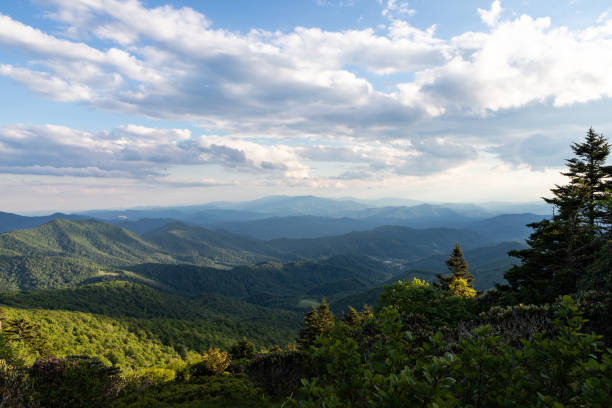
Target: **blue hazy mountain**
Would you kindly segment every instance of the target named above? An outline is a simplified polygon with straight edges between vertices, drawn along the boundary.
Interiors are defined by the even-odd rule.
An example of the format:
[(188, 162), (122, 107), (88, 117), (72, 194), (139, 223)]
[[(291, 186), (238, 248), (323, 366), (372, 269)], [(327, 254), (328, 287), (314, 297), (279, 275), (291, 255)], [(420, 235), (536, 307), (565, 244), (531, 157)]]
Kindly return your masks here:
[(4, 212), (0, 212), (0, 233), (13, 230), (33, 228), (57, 219), (78, 220), (90, 219), (91, 217), (81, 215), (57, 213), (45, 216), (24, 216), (16, 214)]

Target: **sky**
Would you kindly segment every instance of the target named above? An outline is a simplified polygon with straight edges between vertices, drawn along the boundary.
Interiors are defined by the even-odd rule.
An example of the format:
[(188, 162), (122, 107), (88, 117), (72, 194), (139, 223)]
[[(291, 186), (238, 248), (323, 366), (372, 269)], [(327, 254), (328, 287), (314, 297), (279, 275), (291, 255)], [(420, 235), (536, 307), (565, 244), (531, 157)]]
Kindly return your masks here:
[(223, 200), (246, 200), (274, 194), (369, 198), (394, 197), (434, 202), (536, 201), (565, 179), (560, 173), (571, 154), (570, 143), (582, 140), (589, 127), (605, 135), (612, 130), (612, 7), (609, 1), (589, 0), (444, 1), (438, 0), (293, 0), (171, 1), (167, 0), (17, 0), (0, 2), (0, 210), (20, 213), (138, 206), (195, 204)]

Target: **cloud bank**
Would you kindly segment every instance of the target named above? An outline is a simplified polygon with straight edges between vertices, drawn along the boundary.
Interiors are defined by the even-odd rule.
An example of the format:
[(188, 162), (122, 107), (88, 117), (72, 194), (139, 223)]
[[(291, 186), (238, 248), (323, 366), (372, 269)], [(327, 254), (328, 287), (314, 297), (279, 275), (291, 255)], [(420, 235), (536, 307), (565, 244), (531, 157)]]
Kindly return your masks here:
[(46, 16), (57, 29), (47, 32), (0, 13), (0, 45), (26, 54), (23, 61), (0, 62), (0, 74), (51, 100), (84, 104), (99, 110), (132, 114), (154, 119), (189, 121), (210, 130), (200, 135), (185, 129), (156, 129), (127, 125), (95, 133), (61, 126), (17, 124), (0, 128), (1, 174), (66, 175), (75, 177), (126, 178), (191, 184), (171, 177), (174, 166), (217, 166), (229, 172), (258, 174), (265, 179), (319, 185), (335, 180), (380, 179), (385, 177), (432, 175), (462, 166), (487, 155), (513, 166), (527, 165), (537, 170), (558, 167), (561, 151), (544, 147), (559, 142), (537, 132), (493, 135), (443, 127), (447, 123), (457, 123), (463, 118), (487, 118), (503, 112), (537, 106), (564, 107), (612, 97), (612, 21), (605, 13), (586, 30), (554, 26), (549, 18), (534, 18), (525, 14), (507, 19), (500, 0), (493, 1), (489, 9), (477, 9), (483, 30), (466, 32), (450, 38), (438, 37), (435, 25), (423, 30), (409, 23), (415, 12), (406, 1), (380, 1), (382, 14), (389, 19), (385, 27), (330, 32), (316, 27), (297, 27), (288, 33), (255, 29), (242, 33), (219, 28), (204, 14), (187, 7), (163, 6), (152, 8), (137, 0), (48, 0)]

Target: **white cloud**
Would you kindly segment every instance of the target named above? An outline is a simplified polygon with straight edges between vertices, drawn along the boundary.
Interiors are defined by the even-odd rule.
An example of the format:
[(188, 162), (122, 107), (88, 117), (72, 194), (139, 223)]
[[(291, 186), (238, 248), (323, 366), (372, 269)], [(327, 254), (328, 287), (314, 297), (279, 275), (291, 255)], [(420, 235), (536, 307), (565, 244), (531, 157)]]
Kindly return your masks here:
[[(160, 75), (153, 70), (145, 68), (141, 62), (124, 50), (112, 48), (104, 52), (80, 42), (74, 42), (60, 39), (44, 33), (39, 30), (23, 24), (7, 16), (0, 14), (0, 42), (23, 50), (27, 50), (38, 55), (45, 56), (55, 59), (61, 58), (70, 61), (84, 61), (108, 66), (133, 79), (143, 82), (155, 82), (161, 79)], [(57, 59), (54, 64), (59, 65)]]
[[(88, 132), (55, 125), (16, 125), (0, 127), (0, 145), (4, 151), (0, 173), (25, 174), (41, 174), (80, 177), (112, 177), (147, 178), (168, 175), (173, 167), (188, 165), (195, 166), (218, 165), (239, 171), (256, 172), (278, 178), (309, 179), (309, 169), (291, 147), (284, 145), (264, 145), (245, 140), (209, 135), (193, 137), (188, 129), (158, 129), (132, 125), (121, 126), (110, 131)], [(165, 177), (166, 182), (172, 179)]]
[(59, 77), (43, 72), (34, 71), (5, 64), (0, 64), (0, 74), (11, 78), (12, 79), (23, 83), (31, 90), (53, 99), (66, 102), (75, 101), (94, 101), (94, 94), (90, 88), (82, 84), (70, 82)]
[(466, 110), (477, 113), (523, 107), (531, 103), (551, 103), (557, 107), (578, 103), (582, 103), (612, 96), (612, 78), (605, 68), (612, 65), (612, 24), (593, 27), (586, 30), (573, 32), (564, 27), (552, 29), (550, 18), (534, 19), (525, 15), (517, 19), (499, 24), (490, 34), (478, 38), (478, 48), (472, 52), (456, 56), (444, 65), (416, 73), (415, 87), (425, 100), (436, 106)]
[[(144, 2), (109, 0), (51, 0), (55, 8), (47, 15), (57, 22), (62, 34), (52, 35), (0, 14), (0, 41), (3, 46), (27, 51), (26, 62), (0, 65), (0, 74), (22, 83), (35, 92), (59, 101), (87, 103), (91, 107), (163, 119), (182, 119), (204, 124), (215, 136), (200, 136), (183, 129), (152, 129), (129, 125), (104, 132), (86, 132), (63, 128), (20, 125), (1, 129), (0, 150), (12, 152), (3, 168), (12, 168), (14, 172), (97, 173), (100, 178), (120, 173), (134, 178), (165, 177), (175, 165), (216, 165), (232, 171), (271, 175), (264, 182), (286, 181), (327, 185), (326, 177), (347, 177), (369, 171), (372, 176), (434, 174), (470, 163), (483, 152), (524, 152), (524, 135), (505, 142), (480, 133), (464, 139), (451, 130), (431, 135), (419, 130), (425, 125), (461, 118), (481, 117), (533, 105), (560, 107), (612, 97), (612, 23), (603, 16), (598, 23), (584, 30), (555, 27), (550, 19), (525, 16), (501, 21), (501, 2), (494, 1), (489, 10), (478, 10), (482, 21), (491, 27), (484, 32), (467, 32), (448, 39), (437, 37), (435, 25), (423, 30), (400, 18), (413, 14), (407, 2), (381, 1), (391, 19), (383, 32), (372, 29), (336, 31), (300, 27), (288, 32), (251, 31), (243, 34), (214, 27), (207, 17), (193, 9), (167, 6), (147, 8)], [(326, 172), (315, 167), (314, 162), (340, 163)], [(349, 147), (339, 148), (334, 142), (348, 138)], [(519, 164), (516, 153), (505, 159), (513, 165)], [(29, 156), (25, 151), (36, 145)]]
[(490, 10), (487, 10), (478, 8), (478, 12), (483, 23), (491, 27), (496, 25), (503, 10), (500, 0), (494, 0), (491, 4)]
[[(393, 19), (397, 16), (412, 16), (416, 14), (416, 10), (410, 7), (408, 2), (403, 1), (391, 0), (387, 0), (387, 1), (381, 13), (384, 16)], [(382, 4), (380, 0), (378, 4)]]

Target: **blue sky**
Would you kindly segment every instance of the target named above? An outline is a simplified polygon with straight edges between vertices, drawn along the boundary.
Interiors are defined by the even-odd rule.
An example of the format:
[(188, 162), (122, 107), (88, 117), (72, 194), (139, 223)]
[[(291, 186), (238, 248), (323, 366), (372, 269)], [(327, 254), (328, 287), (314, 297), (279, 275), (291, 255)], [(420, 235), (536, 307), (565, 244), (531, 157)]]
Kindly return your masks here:
[(580, 140), (590, 125), (606, 135), (611, 128), (612, 62), (612, 8), (607, 1), (447, 1), (355, 0), (253, 1), (19, 0), (0, 3), (0, 185), (3, 191), (1, 210), (18, 212), (154, 205), (190, 204), (210, 201), (250, 199), (273, 194), (375, 198), (392, 196), (430, 201), (535, 201), (554, 184), (565, 182), (559, 174), (572, 141)]

